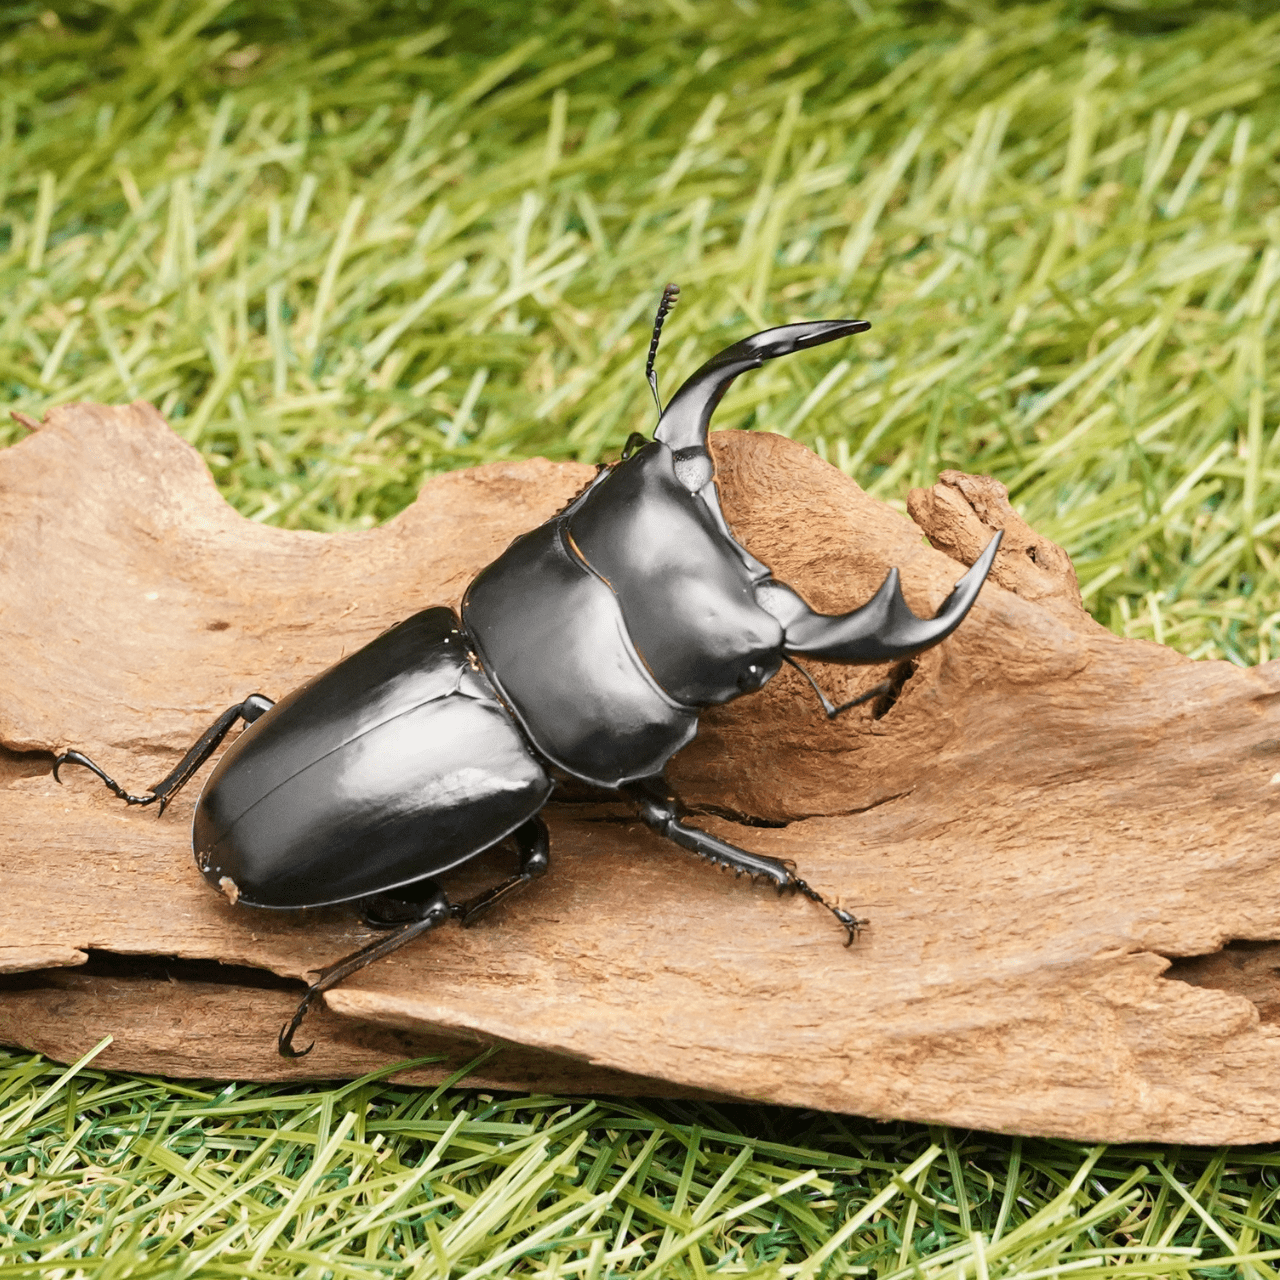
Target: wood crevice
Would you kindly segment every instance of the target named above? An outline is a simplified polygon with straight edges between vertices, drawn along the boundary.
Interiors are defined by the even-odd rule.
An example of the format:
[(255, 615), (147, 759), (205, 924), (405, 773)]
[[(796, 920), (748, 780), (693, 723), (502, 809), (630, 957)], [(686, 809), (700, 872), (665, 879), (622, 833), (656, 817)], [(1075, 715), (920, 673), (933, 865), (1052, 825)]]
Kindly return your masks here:
[(122, 981), (140, 980), (178, 984), (199, 984), (260, 990), (291, 991), (300, 996), (307, 984), (299, 979), (283, 976), (262, 967), (223, 963), (216, 960), (169, 955), (120, 953), (89, 947), (85, 951), (86, 959), (83, 964), (66, 968), (0, 975), (0, 990), (17, 991), (49, 984), (55, 976), (63, 976), (69, 971), (81, 976)]
[(1246, 1000), (1256, 1010), (1261, 1025), (1280, 1024), (1280, 940), (1231, 939), (1215, 950), (1201, 955), (1173, 957), (1162, 977), (1168, 981), (1185, 983), (1193, 987), (1216, 990)]

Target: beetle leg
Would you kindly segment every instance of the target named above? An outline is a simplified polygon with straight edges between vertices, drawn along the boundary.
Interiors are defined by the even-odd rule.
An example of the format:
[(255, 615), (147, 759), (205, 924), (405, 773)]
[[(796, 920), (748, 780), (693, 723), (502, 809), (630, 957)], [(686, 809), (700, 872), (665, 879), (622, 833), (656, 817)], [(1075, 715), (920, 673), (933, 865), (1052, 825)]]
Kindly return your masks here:
[(452, 912), (464, 927), (469, 927), (477, 918), (514, 892), (547, 873), (549, 866), (549, 834), (543, 819), (535, 816), (518, 827), (513, 834), (519, 855), (519, 870), (515, 875), (464, 903), (453, 905)]
[(545, 823), (537, 816), (518, 826), (513, 834), (519, 852), (520, 864), (518, 874), (464, 903), (451, 904), (442, 886), (429, 878), (410, 887), (412, 899), (381, 895), (365, 900), (365, 920), (376, 927), (397, 923), (377, 914), (381, 910), (394, 911), (397, 906), (413, 910), (415, 918), (396, 932), (376, 941), (319, 971), (319, 979), (308, 988), (291, 1021), (281, 1029), (277, 1050), (283, 1057), (296, 1058), (309, 1053), (313, 1045), (302, 1051), (292, 1048), (292, 1039), (309, 1009), (319, 996), (365, 966), (384, 957), (419, 936), (455, 917), (465, 927), (514, 891), (546, 873), (549, 867), (549, 836)]
[[(364, 924), (377, 929), (397, 929), (420, 920), (430, 913), (438, 898), (440, 887), (434, 879), (425, 879), (384, 894), (372, 895), (361, 900), (359, 905)], [(451, 913), (456, 915), (456, 908), (450, 903)]]
[[(519, 826), (512, 834), (519, 857), (519, 869), (517, 873), (466, 902), (449, 904), (451, 915), (466, 927), (510, 894), (545, 874), (549, 868), (549, 834), (543, 821), (536, 816)], [(433, 906), (438, 888), (433, 880), (424, 880), (389, 893), (368, 897), (361, 902), (365, 923), (375, 928), (396, 928), (418, 919)]]
[(127, 792), (91, 759), (77, 751), (67, 751), (54, 760), (53, 777), (60, 782), (59, 769), (63, 764), (75, 764), (90, 769), (119, 798), (131, 806), (143, 806), (158, 802), (161, 816), (173, 797), (211, 756), (238, 719), (250, 725), (275, 704), (270, 698), (255, 693), (241, 703), (228, 708), (205, 732), (183, 757), (171, 772), (150, 788), (150, 794), (134, 795)]
[(65, 764), (75, 764), (89, 769), (119, 798), (123, 800), (129, 805), (147, 805), (155, 802), (159, 798), (156, 794), (134, 795), (126, 791), (98, 765), (88, 757), (77, 751), (71, 750), (60, 755), (54, 760), (53, 773), (55, 780), (60, 783), (59, 768)]
[(451, 906), (442, 888), (435, 884), (434, 894), (428, 902), (424, 895), (424, 907), (422, 916), (395, 933), (366, 946), (319, 971), (319, 979), (308, 988), (291, 1021), (282, 1027), (278, 1040), (278, 1052), (284, 1058), (304, 1057), (314, 1047), (314, 1043), (304, 1050), (293, 1049), (292, 1039), (310, 1007), (323, 992), (333, 987), (363, 967), (386, 956), (420, 935), (445, 923), (452, 915)]
[(679, 801), (669, 790), (660, 776), (625, 785), (622, 789), (636, 801), (641, 819), (657, 834), (715, 864), (771, 882), (781, 891), (792, 890), (831, 911), (846, 931), (846, 945), (852, 944), (863, 921), (844, 910), (829, 903), (796, 874), (793, 868), (783, 861), (743, 850), (708, 833), (687, 825), (681, 820)]
[(808, 671), (785, 653), (782, 659), (784, 663), (794, 668), (810, 685), (818, 697), (828, 720), (834, 720), (845, 711), (892, 692), (894, 684), (889, 680), (883, 681), (853, 699), (839, 705), (833, 704)]

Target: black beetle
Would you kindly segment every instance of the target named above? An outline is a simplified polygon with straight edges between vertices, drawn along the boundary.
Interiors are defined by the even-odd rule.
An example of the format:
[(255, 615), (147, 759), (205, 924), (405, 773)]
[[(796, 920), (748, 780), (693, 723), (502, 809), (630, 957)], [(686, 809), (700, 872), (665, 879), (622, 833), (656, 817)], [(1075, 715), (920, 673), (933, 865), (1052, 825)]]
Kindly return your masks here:
[[(860, 920), (824, 899), (782, 861), (748, 852), (688, 825), (663, 775), (666, 764), (695, 734), (701, 709), (759, 690), (794, 654), (847, 664), (875, 664), (919, 654), (955, 631), (976, 598), (1000, 544), (998, 533), (930, 620), (915, 617), (901, 595), (895, 568), (869, 603), (842, 616), (819, 615), (734, 539), (722, 514), (707, 442), (710, 416), (734, 378), (763, 361), (867, 330), (864, 320), (795, 323), (748, 336), (703, 364), (661, 409), (654, 440), (633, 434), (626, 450), (555, 517), (518, 539), (470, 583), (459, 616), (443, 606), (417, 613), (276, 703), (257, 693), (225, 711), (169, 774), (143, 796), (128, 794), (88, 757), (70, 750), (54, 763), (85, 765), (129, 805), (167, 804), (241, 719), (247, 727), (220, 759), (196, 805), (192, 840), (199, 870), (232, 901), (265, 908), (305, 908), (360, 899), (368, 923), (402, 929), (322, 970), (278, 1040), (281, 1054), (298, 1057), (291, 1038), (316, 996), (361, 967), (453, 917), (465, 924), (549, 868), (549, 841), (539, 812), (552, 794), (554, 771), (629, 796), (651, 830), (714, 863), (802, 894), (832, 911), (852, 941)], [(469, 901), (452, 904), (436, 879), (510, 837), (520, 859), (516, 874)], [(646, 374), (658, 401), (653, 362), (662, 323), (679, 290), (668, 285), (655, 321)], [(885, 688), (836, 708), (801, 667), (831, 718)]]

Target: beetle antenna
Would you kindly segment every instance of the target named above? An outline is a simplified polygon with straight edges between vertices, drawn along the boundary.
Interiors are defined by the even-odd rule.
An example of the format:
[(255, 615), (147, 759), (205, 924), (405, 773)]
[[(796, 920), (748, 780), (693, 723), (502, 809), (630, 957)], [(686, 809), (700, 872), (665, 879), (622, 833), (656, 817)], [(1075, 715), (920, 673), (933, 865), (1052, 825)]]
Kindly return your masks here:
[(645, 374), (656, 404), (659, 418), (661, 418), (663, 407), (659, 393), (657, 377), (654, 366), (662, 329), (667, 315), (676, 304), (680, 293), (680, 287), (674, 283), (668, 283), (664, 288), (654, 320), (650, 347), (647, 360)]
[(783, 654), (783, 661), (802, 675), (818, 696), (828, 720), (834, 720), (845, 711), (892, 692), (893, 688), (892, 680), (883, 681), (855, 698), (839, 705), (833, 704), (808, 671), (788, 655)]

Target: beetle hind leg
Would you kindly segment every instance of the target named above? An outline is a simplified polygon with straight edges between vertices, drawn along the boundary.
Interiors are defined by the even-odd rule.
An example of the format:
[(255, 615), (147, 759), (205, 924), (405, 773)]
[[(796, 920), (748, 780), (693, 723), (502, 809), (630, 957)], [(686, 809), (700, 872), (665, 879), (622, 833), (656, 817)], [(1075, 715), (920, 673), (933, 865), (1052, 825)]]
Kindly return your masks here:
[(319, 971), (319, 979), (308, 988), (290, 1022), (282, 1027), (278, 1040), (278, 1053), (285, 1058), (298, 1058), (310, 1053), (315, 1043), (302, 1050), (293, 1049), (292, 1039), (309, 1009), (322, 994), (365, 966), (386, 956), (420, 935), (440, 926), (452, 917), (451, 905), (443, 889), (433, 882), (429, 882), (429, 891), (422, 892), (422, 912), (420, 917), (392, 934), (362, 948)]
[(386, 956), (417, 937), (455, 918), (465, 927), (515, 891), (545, 874), (549, 868), (549, 836), (545, 823), (536, 815), (523, 823), (512, 833), (519, 855), (519, 869), (515, 875), (463, 903), (451, 903), (442, 887), (433, 878), (419, 881), (394, 894), (379, 895), (365, 899), (362, 906), (366, 922), (375, 927), (399, 929), (319, 971), (319, 979), (308, 988), (291, 1021), (282, 1028), (278, 1040), (278, 1053), (287, 1059), (305, 1056), (314, 1045), (302, 1050), (293, 1049), (292, 1040), (306, 1014), (319, 996), (362, 968)]
[(74, 764), (88, 769), (93, 773), (111, 790), (114, 795), (130, 806), (146, 806), (160, 799), (154, 788), (150, 794), (135, 795), (128, 792), (122, 787), (91, 759), (79, 751), (69, 750), (55, 758), (53, 766), (53, 777), (60, 783), (59, 769), (65, 764)]
[(74, 764), (89, 769), (120, 799), (130, 806), (144, 806), (159, 802), (159, 815), (163, 813), (169, 802), (211, 756), (238, 720), (251, 725), (275, 704), (264, 695), (255, 693), (242, 702), (227, 709), (201, 736), (170, 773), (150, 788), (149, 794), (134, 795), (126, 791), (98, 765), (82, 753), (73, 750), (62, 753), (54, 760), (53, 777), (60, 782), (59, 769), (66, 764)]
[(743, 850), (708, 833), (687, 825), (681, 819), (679, 802), (666, 786), (661, 777), (640, 780), (623, 788), (637, 804), (641, 819), (658, 835), (718, 866), (751, 875), (754, 880), (764, 880), (775, 885), (779, 892), (794, 891), (830, 911), (846, 931), (846, 946), (853, 942), (863, 921), (841, 908), (830, 903), (796, 874), (793, 866), (781, 860)]

